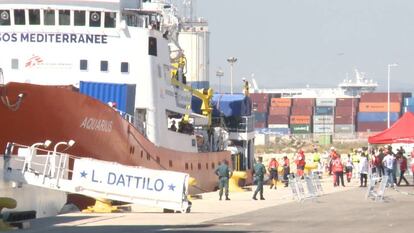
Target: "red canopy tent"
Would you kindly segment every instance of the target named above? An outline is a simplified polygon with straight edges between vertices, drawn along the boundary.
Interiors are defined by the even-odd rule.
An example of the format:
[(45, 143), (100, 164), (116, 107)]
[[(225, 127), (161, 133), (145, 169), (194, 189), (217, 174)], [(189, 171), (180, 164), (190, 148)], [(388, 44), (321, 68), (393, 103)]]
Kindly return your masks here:
[(371, 144), (381, 144), (404, 143), (414, 143), (414, 114), (410, 112), (407, 112), (397, 121), (389, 128), (379, 133), (368, 138), (368, 142)]

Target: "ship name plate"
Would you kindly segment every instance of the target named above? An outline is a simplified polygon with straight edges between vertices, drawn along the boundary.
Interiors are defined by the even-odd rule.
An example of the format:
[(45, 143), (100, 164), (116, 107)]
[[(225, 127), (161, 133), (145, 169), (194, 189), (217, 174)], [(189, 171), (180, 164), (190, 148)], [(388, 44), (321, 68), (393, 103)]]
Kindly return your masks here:
[(96, 131), (100, 131), (110, 133), (112, 130), (112, 126), (113, 122), (108, 120), (98, 119), (87, 117), (85, 117), (80, 126), (82, 128), (89, 130)]

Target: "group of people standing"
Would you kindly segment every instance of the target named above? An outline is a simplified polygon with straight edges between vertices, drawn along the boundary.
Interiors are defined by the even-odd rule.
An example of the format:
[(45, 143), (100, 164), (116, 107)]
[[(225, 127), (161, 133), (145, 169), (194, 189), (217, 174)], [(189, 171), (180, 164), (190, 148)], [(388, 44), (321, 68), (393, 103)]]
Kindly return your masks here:
[[(378, 174), (380, 177), (384, 175), (388, 177), (388, 185), (392, 187), (395, 185), (400, 186), (402, 181), (404, 181), (406, 185), (410, 185), (404, 174), (408, 171), (408, 160), (405, 155), (405, 151), (401, 146), (395, 154), (392, 148), (393, 147), (389, 146), (384, 148), (382, 147), (375, 149), (371, 150), (371, 156), (372, 174)], [(414, 174), (414, 149), (411, 153), (411, 169)], [(399, 170), (399, 180), (397, 177), (397, 173)], [(414, 176), (413, 178), (413, 185), (414, 183)]]
[[(359, 175), (360, 187), (367, 187), (368, 173), (376, 174), (380, 177), (384, 175), (388, 176), (388, 186), (400, 185), (403, 180), (407, 186), (410, 184), (404, 175), (410, 167), (414, 174), (414, 147), (411, 153), (411, 162), (409, 167), (407, 156), (405, 158), (405, 151), (401, 148), (397, 150), (397, 153), (393, 153), (392, 146), (388, 147), (368, 150), (368, 148), (361, 148), (357, 150), (352, 149), (345, 159), (341, 159), (341, 154), (338, 153), (334, 147), (331, 147), (326, 165), (329, 175), (333, 175), (333, 184), (335, 187), (340, 186), (345, 186), (344, 177), (344, 173), (349, 184), (356, 168)], [(290, 173), (290, 161), (288, 157), (284, 156), (282, 161), (278, 161), (273, 157), (269, 162), (267, 168), (264, 166), (262, 157), (258, 157), (253, 169), (253, 181), (257, 186), (252, 198), (257, 201), (257, 195), (260, 194), (260, 200), (264, 200), (263, 191), (264, 179), (267, 172), (269, 175), (270, 189), (277, 189), (276, 185), (279, 180), (279, 170), (283, 171), (283, 177), (282, 181), (285, 187), (288, 187), (288, 179), (289, 175), (295, 175)], [(223, 190), (225, 195), (225, 200), (230, 200), (229, 195), (229, 180), (232, 175), (232, 171), (229, 166), (228, 161), (224, 160), (218, 167), (215, 172), (219, 178), (219, 199), (222, 200)], [(300, 148), (297, 153), (293, 158), (297, 169), (296, 175), (299, 179), (304, 177), (304, 170), (306, 165), (305, 152)], [(318, 170), (322, 165), (320, 156), (315, 147), (312, 161), (318, 165)], [(399, 179), (397, 179), (397, 170), (399, 170)], [(278, 168), (282, 165), (282, 169)], [(413, 185), (414, 183), (414, 175), (413, 177)]]

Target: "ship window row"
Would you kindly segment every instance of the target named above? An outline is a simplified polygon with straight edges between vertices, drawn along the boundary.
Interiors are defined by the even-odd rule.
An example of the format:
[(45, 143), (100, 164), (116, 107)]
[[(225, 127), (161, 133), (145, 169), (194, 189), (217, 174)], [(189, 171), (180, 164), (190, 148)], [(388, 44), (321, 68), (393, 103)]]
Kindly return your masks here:
[[(101, 61), (100, 62), (100, 71), (104, 72), (108, 72), (109, 70), (109, 62), (105, 60)], [(123, 73), (129, 73), (129, 63), (127, 62), (121, 62), (120, 69), (122, 74)], [(81, 61), (80, 59), (80, 70), (85, 71), (89, 70), (88, 69), (88, 60), (86, 60), (82, 59)]]
[[(121, 62), (120, 67), (121, 74), (122, 73), (129, 73), (129, 63), (127, 62)], [(103, 72), (108, 72), (109, 70), (109, 62), (107, 61), (101, 61), (100, 64), (100, 70)], [(87, 71), (88, 69), (88, 60), (80, 60), (80, 62), (79, 67), (81, 71)], [(11, 68), (15, 70), (19, 69), (19, 60), (15, 58), (14, 58), (12, 59), (11, 60)], [(30, 61), (25, 64), (26, 67), (35, 65), (36, 61)]]
[(62, 10), (46, 9), (16, 9), (12, 10), (4, 9), (0, 9), (0, 25), (6, 26), (13, 25), (40, 25), (53, 26), (57, 25), (64, 26), (82, 26), (97, 27), (114, 28), (116, 27), (117, 13), (113, 12), (88, 11), (78, 10), (68, 10), (60, 9)]

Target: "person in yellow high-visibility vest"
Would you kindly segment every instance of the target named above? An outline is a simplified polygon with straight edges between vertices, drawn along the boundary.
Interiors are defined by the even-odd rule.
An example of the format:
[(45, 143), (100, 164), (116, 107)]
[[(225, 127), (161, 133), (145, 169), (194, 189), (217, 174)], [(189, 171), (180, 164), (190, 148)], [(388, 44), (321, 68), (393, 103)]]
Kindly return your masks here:
[(313, 162), (317, 164), (317, 169), (315, 173), (321, 178), (322, 174), (322, 166), (321, 162), (320, 153), (319, 153), (317, 148), (314, 148), (313, 157)]

